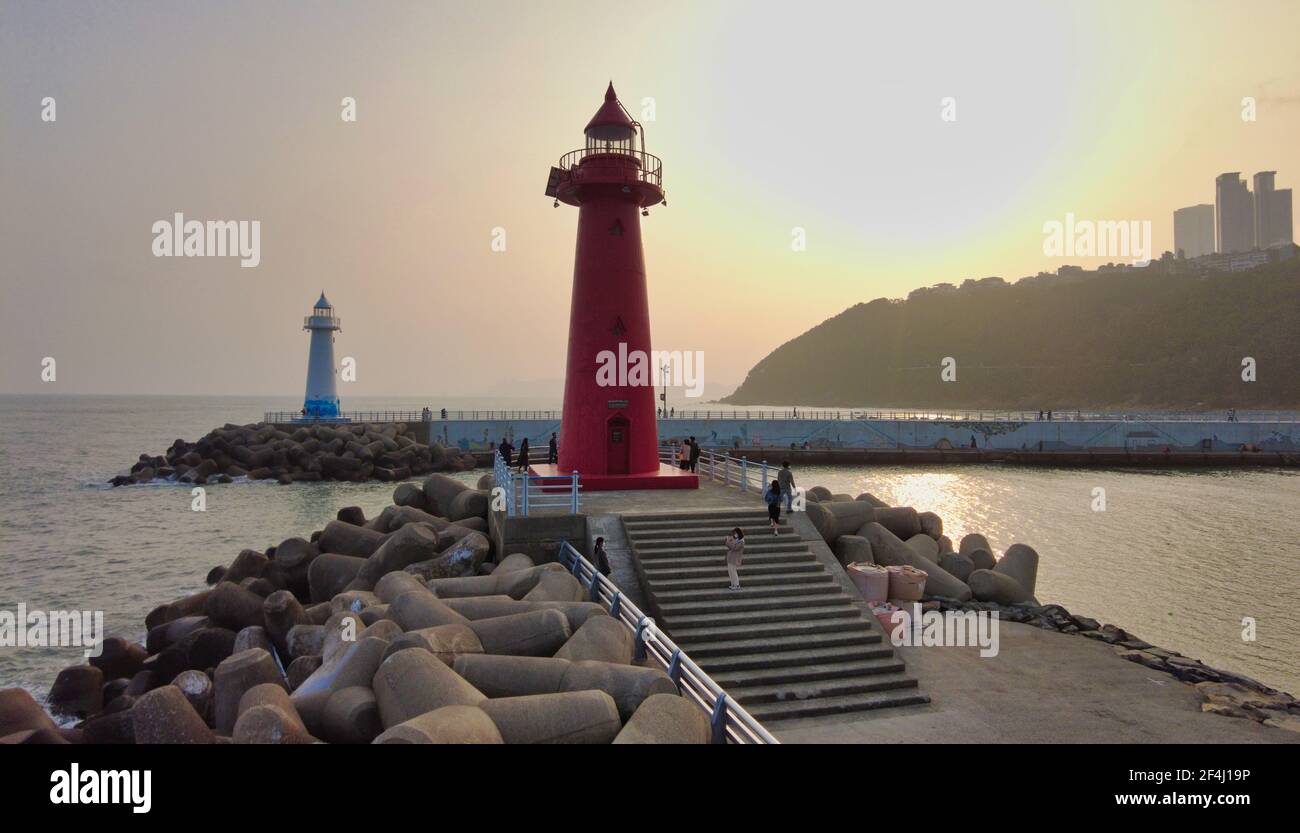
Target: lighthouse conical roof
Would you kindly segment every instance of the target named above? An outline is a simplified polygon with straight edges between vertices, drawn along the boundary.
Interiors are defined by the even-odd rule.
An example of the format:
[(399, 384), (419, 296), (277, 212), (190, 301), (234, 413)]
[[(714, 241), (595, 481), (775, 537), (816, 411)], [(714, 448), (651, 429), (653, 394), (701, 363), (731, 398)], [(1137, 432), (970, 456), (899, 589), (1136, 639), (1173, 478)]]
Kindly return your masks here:
[(604, 134), (612, 128), (615, 132), (630, 133), (634, 124), (620, 104), (611, 81), (608, 86), (603, 103), (584, 129), (585, 133), (592, 134), (597, 131), (596, 135), (600, 138), (604, 138)]
[(332, 306), (328, 301), (322, 290), (319, 300), (315, 303), (315, 308), (328, 308)]

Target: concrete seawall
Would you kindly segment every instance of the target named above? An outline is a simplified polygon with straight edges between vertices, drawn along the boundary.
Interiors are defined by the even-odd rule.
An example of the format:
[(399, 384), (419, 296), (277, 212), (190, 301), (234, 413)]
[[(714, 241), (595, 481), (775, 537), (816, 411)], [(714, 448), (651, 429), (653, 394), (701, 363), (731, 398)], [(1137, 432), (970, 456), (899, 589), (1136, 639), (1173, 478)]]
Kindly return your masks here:
[[(1275, 458), (1269, 465), (1279, 465), (1277, 455), (1300, 453), (1300, 423), (1161, 420), (996, 421), (749, 419), (664, 419), (657, 421), (661, 441), (695, 435), (703, 446), (712, 448), (783, 449), (808, 443), (811, 451), (860, 449), (872, 452), (874, 460), (891, 461), (890, 454), (900, 455), (899, 461), (928, 461), (928, 457), (913, 452), (945, 452), (935, 462), (990, 462), (993, 452), (1017, 452), (1019, 462), (1034, 462), (1033, 452), (1051, 453), (1047, 460), (1060, 461), (1059, 452), (1119, 452), (1118, 461), (1173, 452), (1195, 453), (1186, 460), (1193, 463), (1241, 452), (1243, 446), (1251, 446)], [(559, 431), (559, 419), (435, 420), (426, 424), (432, 440), (471, 451), (485, 449), (508, 434), (517, 447), (521, 438), (528, 437), (534, 456), (544, 460), (550, 433)], [(1075, 455), (1079, 465), (1112, 465), (1117, 461), (1086, 455)], [(973, 437), (978, 455), (972, 460), (970, 445)]]

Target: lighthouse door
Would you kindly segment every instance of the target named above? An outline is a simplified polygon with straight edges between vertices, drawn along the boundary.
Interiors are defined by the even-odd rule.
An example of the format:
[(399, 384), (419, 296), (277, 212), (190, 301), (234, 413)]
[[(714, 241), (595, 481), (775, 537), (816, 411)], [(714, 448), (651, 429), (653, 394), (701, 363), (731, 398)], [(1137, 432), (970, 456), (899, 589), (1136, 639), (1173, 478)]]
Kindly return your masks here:
[(627, 474), (629, 470), (629, 422), (625, 417), (617, 416), (610, 419), (607, 424), (607, 474)]

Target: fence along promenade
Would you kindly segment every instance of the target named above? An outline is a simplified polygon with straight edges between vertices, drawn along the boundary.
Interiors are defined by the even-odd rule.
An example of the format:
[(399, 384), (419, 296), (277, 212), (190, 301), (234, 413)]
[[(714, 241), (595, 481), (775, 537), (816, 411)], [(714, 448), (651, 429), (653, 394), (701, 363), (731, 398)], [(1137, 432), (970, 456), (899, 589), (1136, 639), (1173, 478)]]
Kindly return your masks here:
[[(673, 409), (668, 416), (660, 415), (660, 420), (766, 420), (976, 422), (1192, 422), (1229, 420), (1227, 411), (1205, 412), (1053, 412), (1050, 420), (1034, 411), (969, 410), (965, 411), (821, 409)], [(343, 412), (338, 419), (315, 419), (303, 416), (300, 412), (274, 411), (264, 413), (264, 422), (279, 424), (308, 424), (346, 421), (359, 423), (536, 420), (560, 422), (562, 416), (560, 410), (446, 410), (427, 409), (419, 411), (361, 411)], [(1232, 421), (1256, 423), (1295, 423), (1300, 421), (1300, 413), (1293, 411), (1251, 411), (1237, 413)]]

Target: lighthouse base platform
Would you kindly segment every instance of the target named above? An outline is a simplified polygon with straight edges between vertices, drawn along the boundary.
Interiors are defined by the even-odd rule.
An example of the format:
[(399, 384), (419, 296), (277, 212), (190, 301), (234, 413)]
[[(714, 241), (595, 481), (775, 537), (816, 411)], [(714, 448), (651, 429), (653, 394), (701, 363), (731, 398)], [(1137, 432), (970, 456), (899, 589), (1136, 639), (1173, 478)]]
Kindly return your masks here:
[[(583, 492), (664, 489), (699, 489), (699, 475), (662, 463), (657, 470), (627, 474), (594, 474), (580, 473), (581, 488)], [(567, 481), (573, 472), (561, 472), (556, 464), (536, 464), (528, 466), (531, 475), (548, 478), (553, 477)]]

